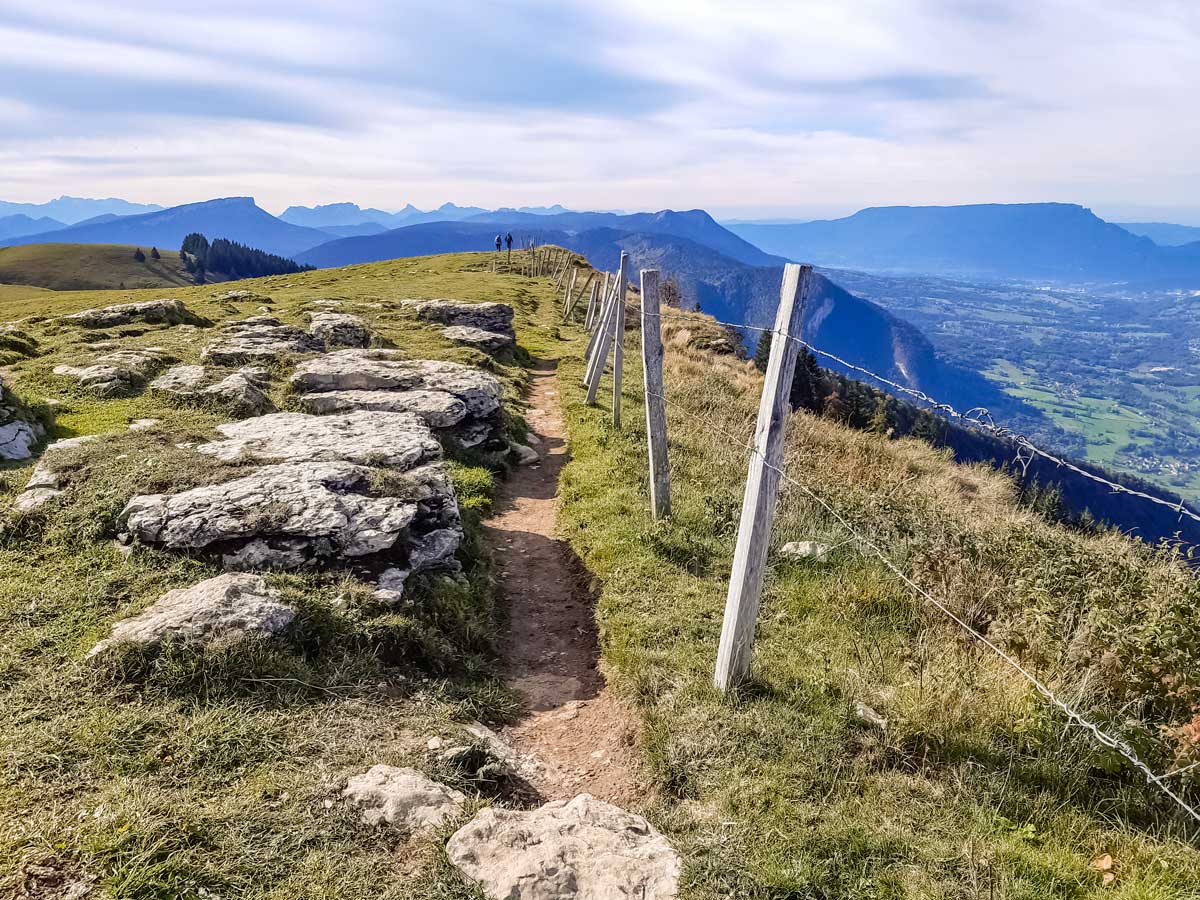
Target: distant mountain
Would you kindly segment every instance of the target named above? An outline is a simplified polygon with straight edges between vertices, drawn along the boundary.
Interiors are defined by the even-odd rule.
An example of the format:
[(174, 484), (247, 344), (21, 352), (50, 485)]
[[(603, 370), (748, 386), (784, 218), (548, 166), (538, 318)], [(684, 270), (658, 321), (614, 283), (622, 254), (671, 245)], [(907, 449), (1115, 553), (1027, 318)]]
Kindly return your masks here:
[(1200, 227), (1165, 223), (1126, 223), (1122, 222), (1117, 225), (1133, 234), (1149, 238), (1161, 246), (1179, 246), (1200, 241)]
[(34, 217), (50, 217), (65, 224), (77, 224), (87, 219), (104, 214), (127, 215), (136, 215), (163, 210), (163, 207), (156, 204), (138, 204), (115, 198), (101, 199), (93, 199), (62, 196), (54, 200), (42, 204), (19, 203), (0, 201), (0, 216), (22, 214)]
[(390, 224), (394, 215), (383, 210), (371, 208), (364, 209), (353, 203), (343, 202), (312, 207), (290, 206), (278, 217), (283, 221), (302, 226), (314, 228), (342, 227), (369, 224), (379, 224), (387, 228), (396, 226)]
[(45, 233), (66, 227), (63, 222), (47, 217), (34, 218), (25, 214), (14, 214), (0, 217), (0, 239)]
[[(210, 239), (225, 238), (271, 253), (289, 257), (327, 241), (330, 235), (320, 231), (283, 222), (256, 206), (250, 197), (234, 197), (189, 204), (142, 215), (124, 216), (104, 222), (76, 225), (53, 233), (53, 242), (96, 244), (132, 244), (146, 248), (177, 249), (186, 235), (194, 232), (203, 234)], [(34, 236), (0, 241), (0, 244), (16, 245), (45, 242), (46, 237)]]
[(1200, 287), (1200, 244), (1166, 248), (1101, 219), (1084, 207), (1070, 204), (1040, 203), (933, 207), (888, 207), (864, 209), (846, 218), (793, 225), (731, 225), (730, 230), (768, 252), (825, 266), (897, 273), (931, 273), (1023, 279), (1148, 282), (1184, 287)]
[[(586, 256), (593, 265), (604, 270), (616, 270), (622, 250), (630, 254), (633, 269), (656, 268), (677, 282), (685, 299), (725, 321), (768, 327), (773, 323), (782, 273), (781, 266), (757, 267), (744, 264), (690, 238), (649, 231), (629, 231), (608, 227), (574, 231), (531, 227), (540, 223), (565, 222), (576, 224), (581, 220), (562, 216), (522, 217), (512, 222), (475, 221), (430, 223), (396, 229), (377, 235), (333, 241), (299, 255), (296, 261), (324, 268), (436, 253), (489, 250), (496, 232), (512, 231), (519, 245), (528, 240), (567, 247)], [(1038, 414), (999, 391), (980, 375), (942, 363), (919, 330), (897, 319), (874, 304), (854, 296), (824, 278), (818, 278), (819, 291), (811, 297), (803, 334), (822, 348), (913, 387), (939, 393), (951, 402), (1009, 410), (1019, 407), (1023, 414), (1036, 418)], [(660, 213), (614, 218), (662, 225)], [(692, 214), (677, 214), (687, 222)]]
[(364, 222), (359, 224), (319, 226), (319, 230), (335, 238), (380, 234), (390, 229), (385, 226), (376, 222)]
[(311, 207), (291, 206), (281, 214), (280, 219), (294, 224), (324, 229), (373, 224), (378, 224), (387, 229), (438, 221), (461, 221), (475, 216), (498, 214), (507, 221), (515, 215), (557, 215), (570, 211), (558, 204), (548, 207), (503, 208), (494, 212), (478, 207), (459, 207), (452, 203), (446, 203), (434, 210), (424, 211), (410, 204), (394, 214), (375, 208), (361, 208), (357, 204), (345, 202)]

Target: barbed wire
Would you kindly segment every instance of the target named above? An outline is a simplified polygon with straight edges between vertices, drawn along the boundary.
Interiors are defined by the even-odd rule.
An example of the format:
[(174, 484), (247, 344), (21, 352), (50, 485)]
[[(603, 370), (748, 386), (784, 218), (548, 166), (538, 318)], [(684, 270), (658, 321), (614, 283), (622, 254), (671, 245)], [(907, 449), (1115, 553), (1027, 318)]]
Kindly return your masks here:
[[(1162, 506), (1175, 512), (1181, 521), (1184, 516), (1200, 524), (1200, 515), (1188, 508), (1183, 498), (1177, 503), (1126, 486), (1091, 472), (1074, 463), (1036, 445), (1025, 435), (997, 423), (987, 407), (974, 407), (963, 412), (921, 390), (904, 385), (817, 347), (807, 341), (776, 329), (724, 321), (710, 317), (718, 325), (764, 333), (793, 342), (814, 354), (831, 360), (847, 369), (864, 375), (898, 392), (927, 405), (929, 410), (992, 434), (1013, 443), (1016, 449), (1016, 463), (1022, 467), (1022, 474), (1026, 475), (1035, 456), (1109, 488), (1114, 493), (1121, 493)], [(664, 313), (660, 311), (658, 318), (673, 318), (685, 321), (697, 321), (685, 313)], [(656, 317), (655, 313), (643, 313), (648, 317)], [(696, 315), (708, 315), (697, 311)]]
[(1096, 742), (1120, 755), (1162, 793), (1174, 802), (1200, 825), (1200, 813), (1165, 783), (1166, 779), (1190, 770), (1192, 765), (1159, 776), (1142, 760), (1128, 743), (1107, 733), (1059, 697), (1040, 679), (980, 631), (972, 626), (904, 573), (875, 542), (864, 536), (830, 504), (805, 484), (790, 476), (781, 468), (770, 463), (753, 443), (753, 436), (742, 449), (729, 439), (727, 429), (705, 417), (684, 408), (661, 393), (646, 391), (646, 395), (662, 400), (664, 404), (693, 420), (703, 423), (717, 436), (759, 458), (763, 466), (778, 475), (780, 479), (797, 488), (828, 512), (850, 536), (851, 540), (865, 547), (903, 583), (1018, 673), (1049, 703), (1067, 717), (1068, 721), (1092, 735)]

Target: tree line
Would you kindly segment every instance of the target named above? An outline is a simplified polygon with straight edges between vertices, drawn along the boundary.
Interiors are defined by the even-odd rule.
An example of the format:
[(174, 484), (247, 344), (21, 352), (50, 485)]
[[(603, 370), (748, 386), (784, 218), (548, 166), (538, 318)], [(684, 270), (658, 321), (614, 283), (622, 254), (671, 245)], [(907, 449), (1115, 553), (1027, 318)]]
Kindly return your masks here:
[(203, 283), (209, 273), (231, 280), (286, 274), (291, 274), (314, 269), (309, 265), (301, 265), (290, 259), (253, 248), (221, 237), (210, 242), (202, 233), (191, 233), (184, 238), (179, 252), (185, 269), (196, 277), (197, 283)]

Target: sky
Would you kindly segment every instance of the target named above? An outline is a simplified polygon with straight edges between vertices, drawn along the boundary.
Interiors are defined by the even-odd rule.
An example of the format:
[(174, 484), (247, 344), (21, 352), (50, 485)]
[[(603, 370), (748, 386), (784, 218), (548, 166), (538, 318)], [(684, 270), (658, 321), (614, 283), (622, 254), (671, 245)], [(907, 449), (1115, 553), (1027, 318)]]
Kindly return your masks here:
[(1108, 219), (1200, 222), (1200, 3), (1195, 0), (737, 0), (608, 0), (602, 2), (372, 0), (169, 3), (126, 0), (0, 0), (0, 199), (35, 203), (65, 194), (170, 204), (248, 194), (269, 210), (346, 200), (387, 209), (455, 202), (488, 207), (561, 204), (576, 209), (706, 209), (724, 218), (806, 218), (843, 215), (871, 205), (1054, 201), (1082, 203)]

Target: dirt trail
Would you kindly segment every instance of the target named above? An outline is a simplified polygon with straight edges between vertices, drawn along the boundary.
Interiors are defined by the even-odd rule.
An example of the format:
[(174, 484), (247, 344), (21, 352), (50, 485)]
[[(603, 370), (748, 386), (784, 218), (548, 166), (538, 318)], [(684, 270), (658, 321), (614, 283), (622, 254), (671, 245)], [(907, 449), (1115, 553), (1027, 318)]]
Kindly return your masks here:
[(540, 464), (518, 469), (503, 485), (494, 515), (485, 524), (496, 557), (499, 583), (511, 622), (503, 646), (506, 677), (528, 702), (528, 716), (503, 733), (523, 759), (523, 774), (547, 800), (570, 798), (583, 792), (623, 806), (634, 805), (642, 795), (634, 778), (629, 711), (606, 689), (600, 669), (593, 596), (589, 592), (583, 566), (568, 545), (556, 538), (558, 478), (568, 458), (554, 364), (542, 361), (535, 370), (526, 418), (532, 433), (531, 444), (543, 458)]

